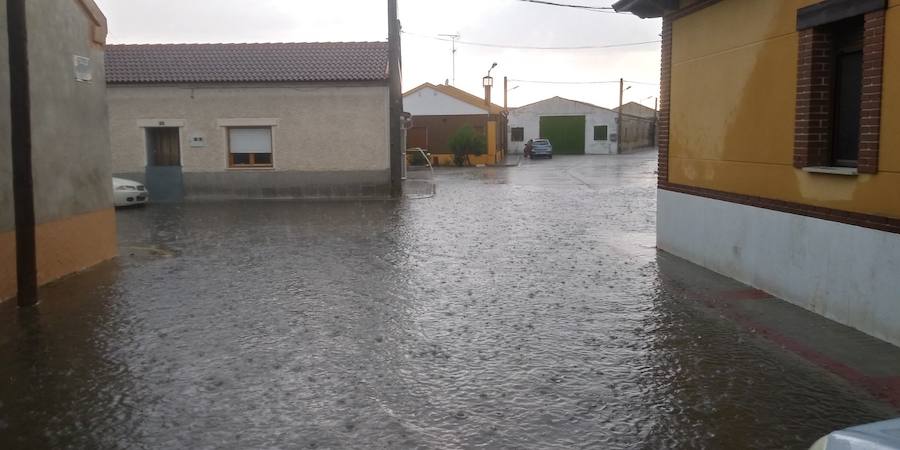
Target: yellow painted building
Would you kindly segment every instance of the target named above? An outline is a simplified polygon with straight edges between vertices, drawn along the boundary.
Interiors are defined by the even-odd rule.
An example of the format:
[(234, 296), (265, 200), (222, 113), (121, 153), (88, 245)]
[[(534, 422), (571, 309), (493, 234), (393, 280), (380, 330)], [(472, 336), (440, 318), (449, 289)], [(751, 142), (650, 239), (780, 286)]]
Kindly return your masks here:
[(663, 40), (660, 127), (660, 157), (658, 247), (900, 346), (900, 173), (900, 74), (900, 0), (621, 0), (614, 7), (647, 18), (661, 17)]

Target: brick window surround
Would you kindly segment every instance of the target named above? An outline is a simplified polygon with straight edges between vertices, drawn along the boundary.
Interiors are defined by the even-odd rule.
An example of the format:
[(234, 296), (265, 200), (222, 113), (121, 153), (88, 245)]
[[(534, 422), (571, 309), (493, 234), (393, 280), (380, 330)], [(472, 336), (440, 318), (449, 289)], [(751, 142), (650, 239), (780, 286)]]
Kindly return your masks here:
[[(811, 21), (798, 18), (799, 49), (795, 128), (794, 163), (795, 168), (831, 165), (834, 112), (834, 65), (832, 36), (827, 26), (827, 19), (820, 14)], [(861, 104), (859, 148), (857, 167), (858, 173), (875, 174), (878, 170), (881, 118), (885, 29), (885, 1), (875, 2), (864, 0), (856, 5), (881, 3), (862, 14), (864, 18), (862, 94)], [(808, 8), (821, 10), (847, 0), (828, 0)], [(797, 16), (804, 14), (802, 9)]]

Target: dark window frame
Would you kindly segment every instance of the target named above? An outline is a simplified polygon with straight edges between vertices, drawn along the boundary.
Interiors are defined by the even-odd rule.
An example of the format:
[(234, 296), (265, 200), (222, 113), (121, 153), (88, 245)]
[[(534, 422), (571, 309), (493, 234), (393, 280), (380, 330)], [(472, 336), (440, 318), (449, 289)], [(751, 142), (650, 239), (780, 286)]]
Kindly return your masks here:
[[(878, 170), (883, 80), (885, 25), (885, 0), (827, 0), (798, 10), (799, 49), (795, 129), (794, 166), (799, 169), (818, 166), (839, 167), (856, 167), (856, 173), (875, 174)], [(838, 157), (838, 127), (843, 130), (845, 154), (853, 154), (846, 151), (848, 141), (846, 131), (856, 128), (839, 122), (842, 118), (838, 110), (840, 104), (839, 95), (853, 92), (838, 86), (839, 78), (837, 72), (840, 50), (837, 45), (842, 28), (854, 20), (862, 22), (861, 68), (853, 59), (851, 68), (862, 72), (861, 85), (852, 87), (861, 91), (858, 114), (859, 122), (858, 150), (856, 160)], [(857, 111), (850, 110), (852, 119)], [(860, 53), (850, 53), (858, 58)]]
[[(609, 125), (594, 125), (594, 141), (609, 141)], [(598, 138), (598, 131), (603, 130), (602, 138)]]
[[(862, 79), (857, 86), (847, 84), (844, 78), (847, 72), (857, 70), (861, 73), (863, 69), (863, 48), (864, 22), (860, 16), (856, 16), (827, 25), (830, 29), (833, 39), (831, 61), (833, 83), (830, 92), (832, 105), (830, 159), (830, 166), (858, 168), (859, 154), (859, 136), (860, 132), (859, 123), (861, 119), (862, 105), (861, 95), (862, 87)], [(854, 131), (856, 135), (854, 141), (854, 148), (844, 148), (841, 144), (843, 131), (845, 114), (856, 121)], [(853, 96), (861, 97), (855, 105), (844, 105), (844, 99), (848, 95)], [(853, 58), (858, 56), (858, 62), (848, 63)], [(859, 91), (856, 95), (852, 94), (853, 89)], [(857, 24), (850, 22), (855, 20), (861, 22)]]
[[(511, 139), (510, 137), (511, 142), (524, 142), (525, 127), (511, 127)], [(520, 134), (517, 136), (517, 132)]]

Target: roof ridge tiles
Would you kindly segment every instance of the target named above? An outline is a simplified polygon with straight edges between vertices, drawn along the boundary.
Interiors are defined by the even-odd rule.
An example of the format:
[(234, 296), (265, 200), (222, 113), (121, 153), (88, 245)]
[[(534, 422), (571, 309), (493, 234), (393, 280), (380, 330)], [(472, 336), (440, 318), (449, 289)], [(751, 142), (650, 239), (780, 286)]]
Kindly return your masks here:
[(116, 44), (107, 46), (106, 55), (107, 81), (111, 84), (149, 84), (239, 82), (304, 82), (327, 81), (387, 81), (388, 46), (386, 42), (360, 41), (353, 42), (251, 43), (227, 44)]

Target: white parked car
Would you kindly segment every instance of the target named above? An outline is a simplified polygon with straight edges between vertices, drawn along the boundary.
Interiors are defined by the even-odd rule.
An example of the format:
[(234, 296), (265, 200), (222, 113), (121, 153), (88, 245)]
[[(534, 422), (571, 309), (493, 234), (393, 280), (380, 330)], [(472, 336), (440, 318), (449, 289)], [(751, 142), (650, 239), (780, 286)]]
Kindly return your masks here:
[(149, 193), (144, 185), (136, 181), (113, 177), (112, 181), (113, 185), (114, 199), (114, 205), (118, 207), (146, 204), (149, 199)]

